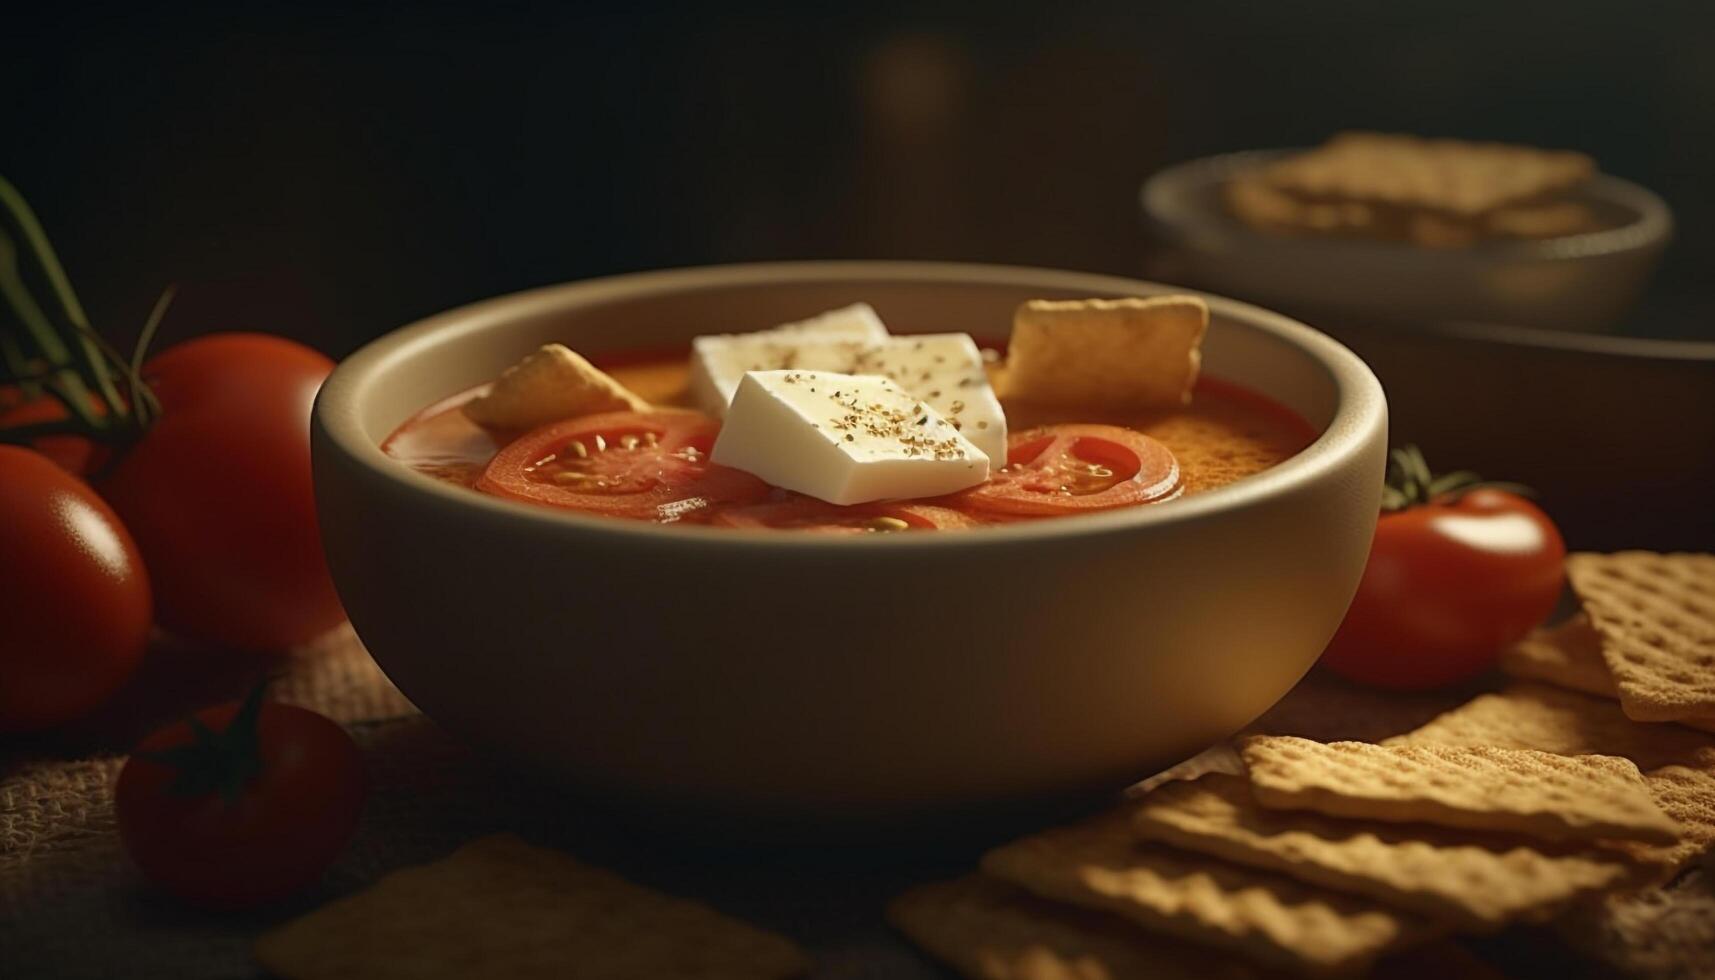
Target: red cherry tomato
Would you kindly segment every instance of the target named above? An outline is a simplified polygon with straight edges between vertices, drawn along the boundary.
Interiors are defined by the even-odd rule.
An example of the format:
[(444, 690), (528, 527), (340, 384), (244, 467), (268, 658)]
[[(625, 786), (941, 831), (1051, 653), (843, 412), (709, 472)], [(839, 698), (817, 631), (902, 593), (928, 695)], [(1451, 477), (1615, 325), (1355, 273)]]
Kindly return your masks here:
[(1503, 648), (1521, 638), (1551, 613), (1562, 591), (1565, 546), (1555, 524), (1531, 502), (1515, 494), (1494, 489), (1476, 489), (1454, 499), (1442, 498), (1381, 516), (1366, 569), (1348, 614), (1321, 660), (1332, 671), (1357, 682), (1401, 690), (1432, 688), (1468, 679), (1488, 669)]
[(85, 484), (37, 452), (11, 446), (0, 446), (0, 731), (38, 730), (74, 720), (97, 708), (131, 676), (145, 648), (151, 617), (150, 585), (133, 539), (111, 509)]
[[(79, 435), (62, 434), (42, 436), (31, 441), (31, 447), (70, 473), (87, 479), (108, 457), (108, 450)], [(67, 416), (65, 409), (56, 399), (46, 396), (26, 399), (16, 387), (0, 386), (0, 428), (64, 420)], [(97, 404), (91, 410), (102, 411)]]
[(169, 630), (202, 640), (245, 649), (279, 649), (311, 639), (338, 624), (344, 616), (326, 567), (316, 519), (309, 458), (309, 417), (314, 396), (333, 363), (312, 349), (280, 338), (255, 334), (216, 334), (183, 343), (146, 362), (143, 373), (161, 404), (161, 415), (140, 442), (124, 451), (100, 488), (133, 533), (152, 574), (160, 623)]
[(1158, 441), (1132, 430), (1110, 425), (1062, 424), (1039, 427), (1011, 435), (1009, 440), (1008, 463), (983, 484), (947, 498), (951, 504), (980, 513), (1021, 516), (1048, 516), (1084, 513), (1169, 500), (1180, 491), (1180, 470), (1172, 452)]
[(347, 733), (328, 718), (299, 707), (260, 701), (259, 690), (249, 701), (208, 708), (194, 716), (208, 734), (200, 735), (188, 720), (156, 732), (142, 742), (120, 772), (114, 796), (120, 834), (129, 854), (147, 878), (188, 902), (214, 908), (247, 907), (283, 898), (316, 881), (351, 838), (358, 821), (366, 786), (360, 751)]
[(925, 504), (901, 502), (883, 502), (843, 507), (804, 496), (781, 502), (726, 509), (715, 514), (709, 523), (715, 526), (757, 530), (765, 529), (800, 530), (826, 534), (863, 534), (881, 532), (955, 529), (976, 526), (976, 521), (956, 510)]
[(475, 484), (478, 490), (498, 496), (616, 517), (667, 522), (701, 518), (720, 505), (755, 502), (768, 495), (769, 485), (748, 473), (710, 463), (708, 457), (720, 424), (698, 413), (686, 411), (604, 413), (552, 423), (525, 434), (499, 451)]

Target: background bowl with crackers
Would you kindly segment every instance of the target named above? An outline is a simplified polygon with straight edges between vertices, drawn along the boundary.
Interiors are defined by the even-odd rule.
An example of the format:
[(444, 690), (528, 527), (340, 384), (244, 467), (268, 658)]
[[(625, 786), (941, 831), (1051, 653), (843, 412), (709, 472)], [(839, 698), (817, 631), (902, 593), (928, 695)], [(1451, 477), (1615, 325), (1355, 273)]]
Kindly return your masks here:
[[(1259, 150), (1198, 159), (1162, 170), (1145, 181), (1139, 198), (1149, 230), (1165, 251), (1156, 260), (1172, 279), (1305, 315), (1378, 318), (1389, 323), (1476, 321), (1593, 332), (1613, 327), (1642, 293), (1674, 231), (1671, 211), (1656, 194), (1622, 178), (1543, 165), (1505, 184), (1497, 176), (1520, 168), (1477, 166), (1467, 183), (1433, 181), (1412, 193), (1354, 174), (1313, 174), (1319, 204), (1298, 207), (1247, 178), (1299, 156), (1304, 150)], [(1403, 195), (1395, 208), (1345, 207), (1342, 186), (1353, 196)], [(1365, 222), (1385, 228), (1341, 229), (1341, 222)], [(1538, 203), (1550, 192), (1558, 195), (1552, 203)]]
[[(1143, 205), (1162, 247), (1148, 263), (1153, 275), (1270, 305), (1317, 325), (1364, 357), (1387, 387), (1396, 441), (1418, 444), (1430, 458), (1515, 480), (1538, 490), (1574, 548), (1715, 548), (1705, 489), (1715, 478), (1715, 454), (1687, 449), (1715, 444), (1715, 342), (1644, 335), (1652, 326), (1633, 322), (1608, 333), (1642, 288), (1672, 229), (1670, 214), (1656, 195), (1619, 179), (1595, 174), (1595, 163), (1584, 155), (1507, 146), (1350, 133), (1311, 151), (1260, 151), (1203, 159), (1160, 172), (1144, 186)], [(1587, 231), (1532, 240), (1517, 215), (1567, 209)], [(1416, 183), (1384, 168), (1389, 159), (1402, 155), (1439, 162), (1441, 171)], [(1611, 479), (1619, 476), (1649, 487), (1650, 507), (1617, 506)], [(1606, 476), (1595, 476), (1575, 445), (1602, 445)], [(1322, 225), (1308, 232), (1268, 226), (1296, 221)], [(1505, 233), (1484, 227), (1498, 219)], [(1237, 200), (1254, 191), (1261, 202)], [(1362, 152), (1338, 149), (1355, 141)]]
[(1364, 564), (1376, 516), (1386, 442), (1386, 404), (1379, 384), (1357, 356), (1303, 324), (1245, 304), (1211, 297), (1203, 369), (1293, 407), (1321, 433), (1307, 450), (1256, 477), (1168, 505), (966, 533), (855, 540), (738, 531), (707, 533), (519, 506), (436, 481), (383, 455), (378, 443), (421, 406), (486, 380), (546, 341), (589, 352), (681, 347), (697, 334), (740, 330), (858, 301), (871, 303), (897, 332), (963, 331), (997, 340), (1025, 300), (1166, 295), (1174, 290), (1137, 280), (1033, 269), (926, 263), (789, 263), (647, 273), (539, 289), (451, 311), (388, 335), (344, 361), (322, 389), (312, 426), (320, 516), (331, 568), (355, 629), (391, 679), (436, 722), (524, 768), (590, 793), (678, 812), (849, 825), (1118, 787), (1228, 735), (1268, 708), (1310, 668), (1344, 613)]

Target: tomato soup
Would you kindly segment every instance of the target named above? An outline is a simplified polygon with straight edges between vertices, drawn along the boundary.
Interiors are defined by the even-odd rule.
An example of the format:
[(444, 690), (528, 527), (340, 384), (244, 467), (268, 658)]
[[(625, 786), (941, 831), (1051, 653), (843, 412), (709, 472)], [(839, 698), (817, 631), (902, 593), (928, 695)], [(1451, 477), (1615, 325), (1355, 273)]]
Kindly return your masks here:
[[(1172, 497), (1199, 494), (1263, 471), (1304, 449), (1316, 435), (1311, 426), (1289, 409), (1241, 386), (1206, 376), (1197, 381), (1190, 405), (1121, 416), (1002, 400), (1011, 432), (1010, 463), (995, 479), (1021, 466), (1020, 451), (1034, 452), (1056, 433), (1108, 432), (1107, 438), (1090, 440), (1097, 452), (1085, 451), (1075, 478), (1096, 483), (1114, 478), (1099, 447), (1127, 441), (1122, 434), (1097, 427), (1112, 427), (1144, 437), (1136, 445), (1164, 447), (1178, 467)], [(970, 527), (1084, 512), (1076, 508), (1050, 508), (1041, 513), (1003, 513), (965, 505), (961, 496), (839, 507), (781, 490), (763, 487), (727, 503), (690, 509), (679, 521), (728, 527), (866, 531)], [(404, 465), (447, 482), (475, 489), (483, 486), (485, 472), (502, 464), (508, 452), (538, 457), (541, 452), (525, 444), (540, 433), (494, 433), (470, 421), (460, 409), (465, 402), (481, 394), (486, 386), (457, 394), (423, 409), (384, 441), (383, 450)], [(581, 439), (573, 421), (552, 426), (558, 446), (574, 443), (586, 451), (648, 452), (665, 442), (692, 447), (681, 451), (694, 459), (705, 453), (719, 423), (689, 411), (688, 368), (683, 355), (633, 353), (595, 359), (614, 380), (656, 407), (686, 410), (670, 418), (669, 430), (637, 430), (608, 439), (594, 431)], [(573, 474), (579, 486), (602, 485), (621, 497), (632, 491), (619, 476)], [(1058, 487), (1058, 497), (1075, 503), (1082, 487), (1076, 483)], [(987, 367), (990, 379), (999, 383), (1006, 370), (1002, 364)], [(1108, 450), (1124, 461), (1136, 458), (1123, 447)], [(655, 520), (675, 521), (671, 508)], [(614, 516), (636, 517), (641, 515), (615, 509)]]

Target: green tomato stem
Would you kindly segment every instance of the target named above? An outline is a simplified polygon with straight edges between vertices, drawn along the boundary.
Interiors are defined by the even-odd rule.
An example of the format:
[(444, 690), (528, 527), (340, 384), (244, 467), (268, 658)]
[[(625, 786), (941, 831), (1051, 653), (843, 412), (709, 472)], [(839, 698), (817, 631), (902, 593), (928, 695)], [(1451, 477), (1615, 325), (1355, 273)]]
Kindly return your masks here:
[[(142, 358), (173, 297), (170, 287), (156, 303), (143, 330), (141, 342), (129, 358), (114, 349), (94, 331), (38, 218), (15, 186), (0, 177), (0, 215), (11, 227), (0, 227), (0, 367), (0, 383), (18, 384), (27, 399), (50, 395), (64, 407), (68, 420), (18, 427), (0, 427), (0, 442), (24, 442), (44, 434), (75, 433), (103, 443), (122, 444), (137, 440), (161, 411), (159, 402), (141, 376)], [(45, 284), (53, 301), (48, 307), (39, 302), (29, 286), (32, 278)], [(26, 275), (19, 258), (26, 257), (34, 263), (31, 276)]]
[(1499, 489), (1527, 497), (1536, 497), (1535, 491), (1521, 484), (1502, 481), (1488, 481), (1471, 471), (1463, 470), (1437, 475), (1432, 472), (1423, 453), (1416, 445), (1407, 445), (1390, 451), (1382, 498), (1382, 512), (1389, 513), (1437, 502), (1451, 502), (1479, 488)]

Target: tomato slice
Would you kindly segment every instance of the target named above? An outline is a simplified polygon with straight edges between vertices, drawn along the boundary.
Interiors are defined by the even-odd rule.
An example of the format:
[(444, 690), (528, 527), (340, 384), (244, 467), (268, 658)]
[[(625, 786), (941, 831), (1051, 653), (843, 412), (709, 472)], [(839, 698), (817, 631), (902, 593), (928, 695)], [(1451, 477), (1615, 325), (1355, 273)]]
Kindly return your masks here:
[(1179, 495), (1181, 474), (1175, 457), (1163, 444), (1143, 434), (1116, 426), (1089, 424), (1059, 424), (1034, 428), (1010, 436), (1007, 466), (991, 474), (989, 481), (948, 498), (957, 506), (983, 513), (1020, 516), (1050, 516), (1091, 512), (1163, 501)]
[(786, 501), (726, 509), (716, 514), (710, 522), (714, 526), (745, 529), (799, 530), (827, 534), (864, 534), (882, 532), (940, 530), (973, 527), (978, 523), (967, 515), (946, 507), (906, 502), (882, 502), (849, 506), (836, 505), (807, 497), (796, 497)]
[(767, 496), (769, 485), (748, 473), (710, 463), (708, 456), (719, 430), (719, 423), (697, 412), (607, 412), (549, 424), (519, 437), (496, 454), (477, 481), (476, 489), (498, 496), (603, 515), (668, 523), (698, 519), (718, 505), (752, 503)]

